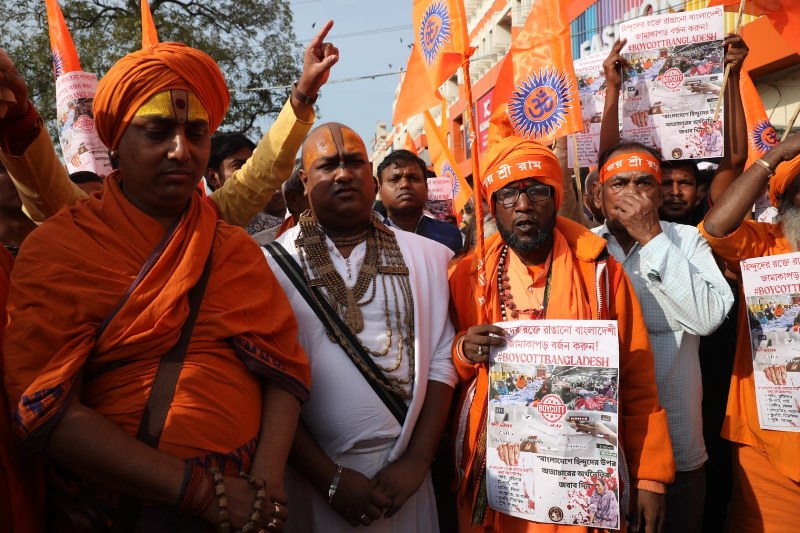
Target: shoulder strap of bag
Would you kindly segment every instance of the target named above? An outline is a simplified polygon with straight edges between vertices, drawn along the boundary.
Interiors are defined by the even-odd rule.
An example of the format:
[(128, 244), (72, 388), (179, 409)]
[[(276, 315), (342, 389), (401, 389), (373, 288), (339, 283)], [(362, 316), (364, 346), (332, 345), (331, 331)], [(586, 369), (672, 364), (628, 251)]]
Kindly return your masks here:
[[(309, 287), (301, 268), (281, 244), (274, 242), (264, 245), (309, 306), (320, 319), (330, 333), (338, 338), (344, 339), (347, 348), (351, 350), (377, 378), (386, 384), (389, 384), (382, 371), (365, 351), (362, 344), (351, 330), (346, 326), (321, 292), (318, 287)], [(408, 407), (402, 398), (388, 390), (366, 375), (360, 366), (356, 365), (373, 390), (401, 425), (403, 425), (408, 411)]]
[(196, 284), (188, 292), (189, 314), (182, 327), (179, 339), (170, 351), (161, 358), (137, 434), (137, 438), (155, 449), (158, 445), (168, 412), (173, 399), (174, 393), (195, 323), (211, 271), (211, 253), (209, 253), (201, 276)]
[[(140, 440), (152, 448), (157, 448), (172, 401), (195, 323), (211, 271), (212, 255), (210, 250), (199, 281), (188, 292), (189, 313), (181, 329), (179, 340), (168, 353), (161, 358), (136, 436)], [(124, 533), (133, 531), (141, 508), (141, 499), (123, 496), (115, 512), (111, 530), (114, 533)]]

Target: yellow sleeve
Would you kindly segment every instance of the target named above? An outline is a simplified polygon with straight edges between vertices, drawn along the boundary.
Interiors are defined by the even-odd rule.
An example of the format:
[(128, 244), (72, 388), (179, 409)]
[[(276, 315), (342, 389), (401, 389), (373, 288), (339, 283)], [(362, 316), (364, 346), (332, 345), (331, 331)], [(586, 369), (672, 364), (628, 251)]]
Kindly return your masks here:
[(0, 158), (7, 169), (23, 203), (23, 210), (30, 219), (39, 224), (65, 206), (87, 197), (87, 194), (71, 181), (66, 169), (56, 153), (51, 140), (45, 128), (41, 128), (37, 137), (21, 156), (14, 156), (0, 151)]
[(223, 220), (229, 224), (245, 227), (270, 200), (273, 194), (291, 174), (297, 154), (316, 117), (313, 113), (309, 122), (298, 119), (288, 99), (281, 112), (274, 123), (261, 140), (250, 159), (215, 191), (210, 196), (217, 206)]

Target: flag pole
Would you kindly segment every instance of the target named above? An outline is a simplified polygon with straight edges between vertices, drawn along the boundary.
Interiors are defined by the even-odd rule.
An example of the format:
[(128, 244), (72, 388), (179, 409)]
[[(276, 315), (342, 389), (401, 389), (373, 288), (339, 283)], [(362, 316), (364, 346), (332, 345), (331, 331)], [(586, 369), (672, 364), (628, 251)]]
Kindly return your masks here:
[(797, 119), (800, 114), (800, 103), (795, 110), (791, 118), (787, 124), (786, 128), (782, 137), (781, 142), (785, 141), (788, 137)]
[[(714, 124), (718, 119), (720, 110), (731, 69), (730, 62), (725, 68), (724, 74), (720, 90), (718, 99), (712, 121)], [(748, 0), (741, 0), (737, 16), (734, 33), (739, 34), (745, 5)]]
[(470, 126), (470, 133), (467, 137), (467, 143), (472, 137), (471, 150), (471, 158), (472, 164), (474, 213), (476, 232), (476, 241), (474, 254), (478, 259), (478, 276), (477, 293), (478, 317), (484, 317), (486, 322), (485, 306), (487, 279), (485, 268), (483, 213), (480, 170), (478, 151), (478, 132), (473, 110), (473, 98), (470, 71), (470, 61), (468, 56), (464, 56), (462, 67), (464, 77), (465, 95), (467, 106), (467, 116)]
[[(575, 179), (578, 196), (579, 200), (582, 199), (583, 193), (580, 172), (580, 166), (578, 154), (577, 131), (569, 136), (571, 139), (574, 154), (573, 163), (573, 175)], [(568, 151), (567, 156), (568, 158)]]

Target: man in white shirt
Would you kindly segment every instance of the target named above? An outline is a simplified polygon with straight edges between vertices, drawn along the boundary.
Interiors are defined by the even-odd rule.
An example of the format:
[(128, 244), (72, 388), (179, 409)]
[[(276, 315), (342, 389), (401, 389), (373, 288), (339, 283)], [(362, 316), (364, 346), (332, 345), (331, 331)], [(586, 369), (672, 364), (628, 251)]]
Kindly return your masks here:
[(656, 381), (660, 402), (667, 410), (676, 468), (675, 482), (667, 487), (667, 531), (702, 531), (702, 502), (705, 495), (705, 474), (702, 468), (707, 458), (703, 436), (702, 415), (702, 383), (698, 352), (700, 337), (711, 334), (723, 321), (733, 302), (733, 294), (716, 264), (708, 244), (695, 227), (660, 221), (658, 210), (662, 203), (660, 160), (652, 150), (638, 143), (624, 142), (601, 154), (598, 167), (602, 206), (606, 219), (605, 224), (591, 231), (607, 239), (609, 253), (622, 264), (631, 281), (642, 308), (654, 354)]
[[(276, 242), (284, 248), (266, 247), (265, 256), (289, 299), (299, 323), (299, 340), (311, 360), (313, 393), (304, 405), (289, 464), (295, 468), (287, 472), (286, 491), (295, 496), (286, 532), (349, 531), (351, 526), (364, 525), (371, 531), (425, 532), (439, 529), (429, 469), (445, 425), (457, 376), (449, 354), (454, 334), (448, 315), (447, 265), (453, 253), (440, 243), (383, 225), (372, 212), (375, 184), (365, 145), (352, 129), (333, 123), (320, 126), (304, 142), (301, 174), (311, 208)], [(331, 324), (342, 321), (337, 332)], [(328, 309), (318, 313), (311, 306)]]

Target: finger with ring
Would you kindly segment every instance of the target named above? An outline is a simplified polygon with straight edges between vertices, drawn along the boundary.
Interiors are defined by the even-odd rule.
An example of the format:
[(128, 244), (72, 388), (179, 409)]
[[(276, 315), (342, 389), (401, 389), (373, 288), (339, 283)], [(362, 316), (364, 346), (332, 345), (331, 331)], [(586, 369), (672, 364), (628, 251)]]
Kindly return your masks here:
[(478, 356), (482, 356), (483, 354), (483, 347), (480, 345), (478, 345), (477, 350), (477, 354)]

